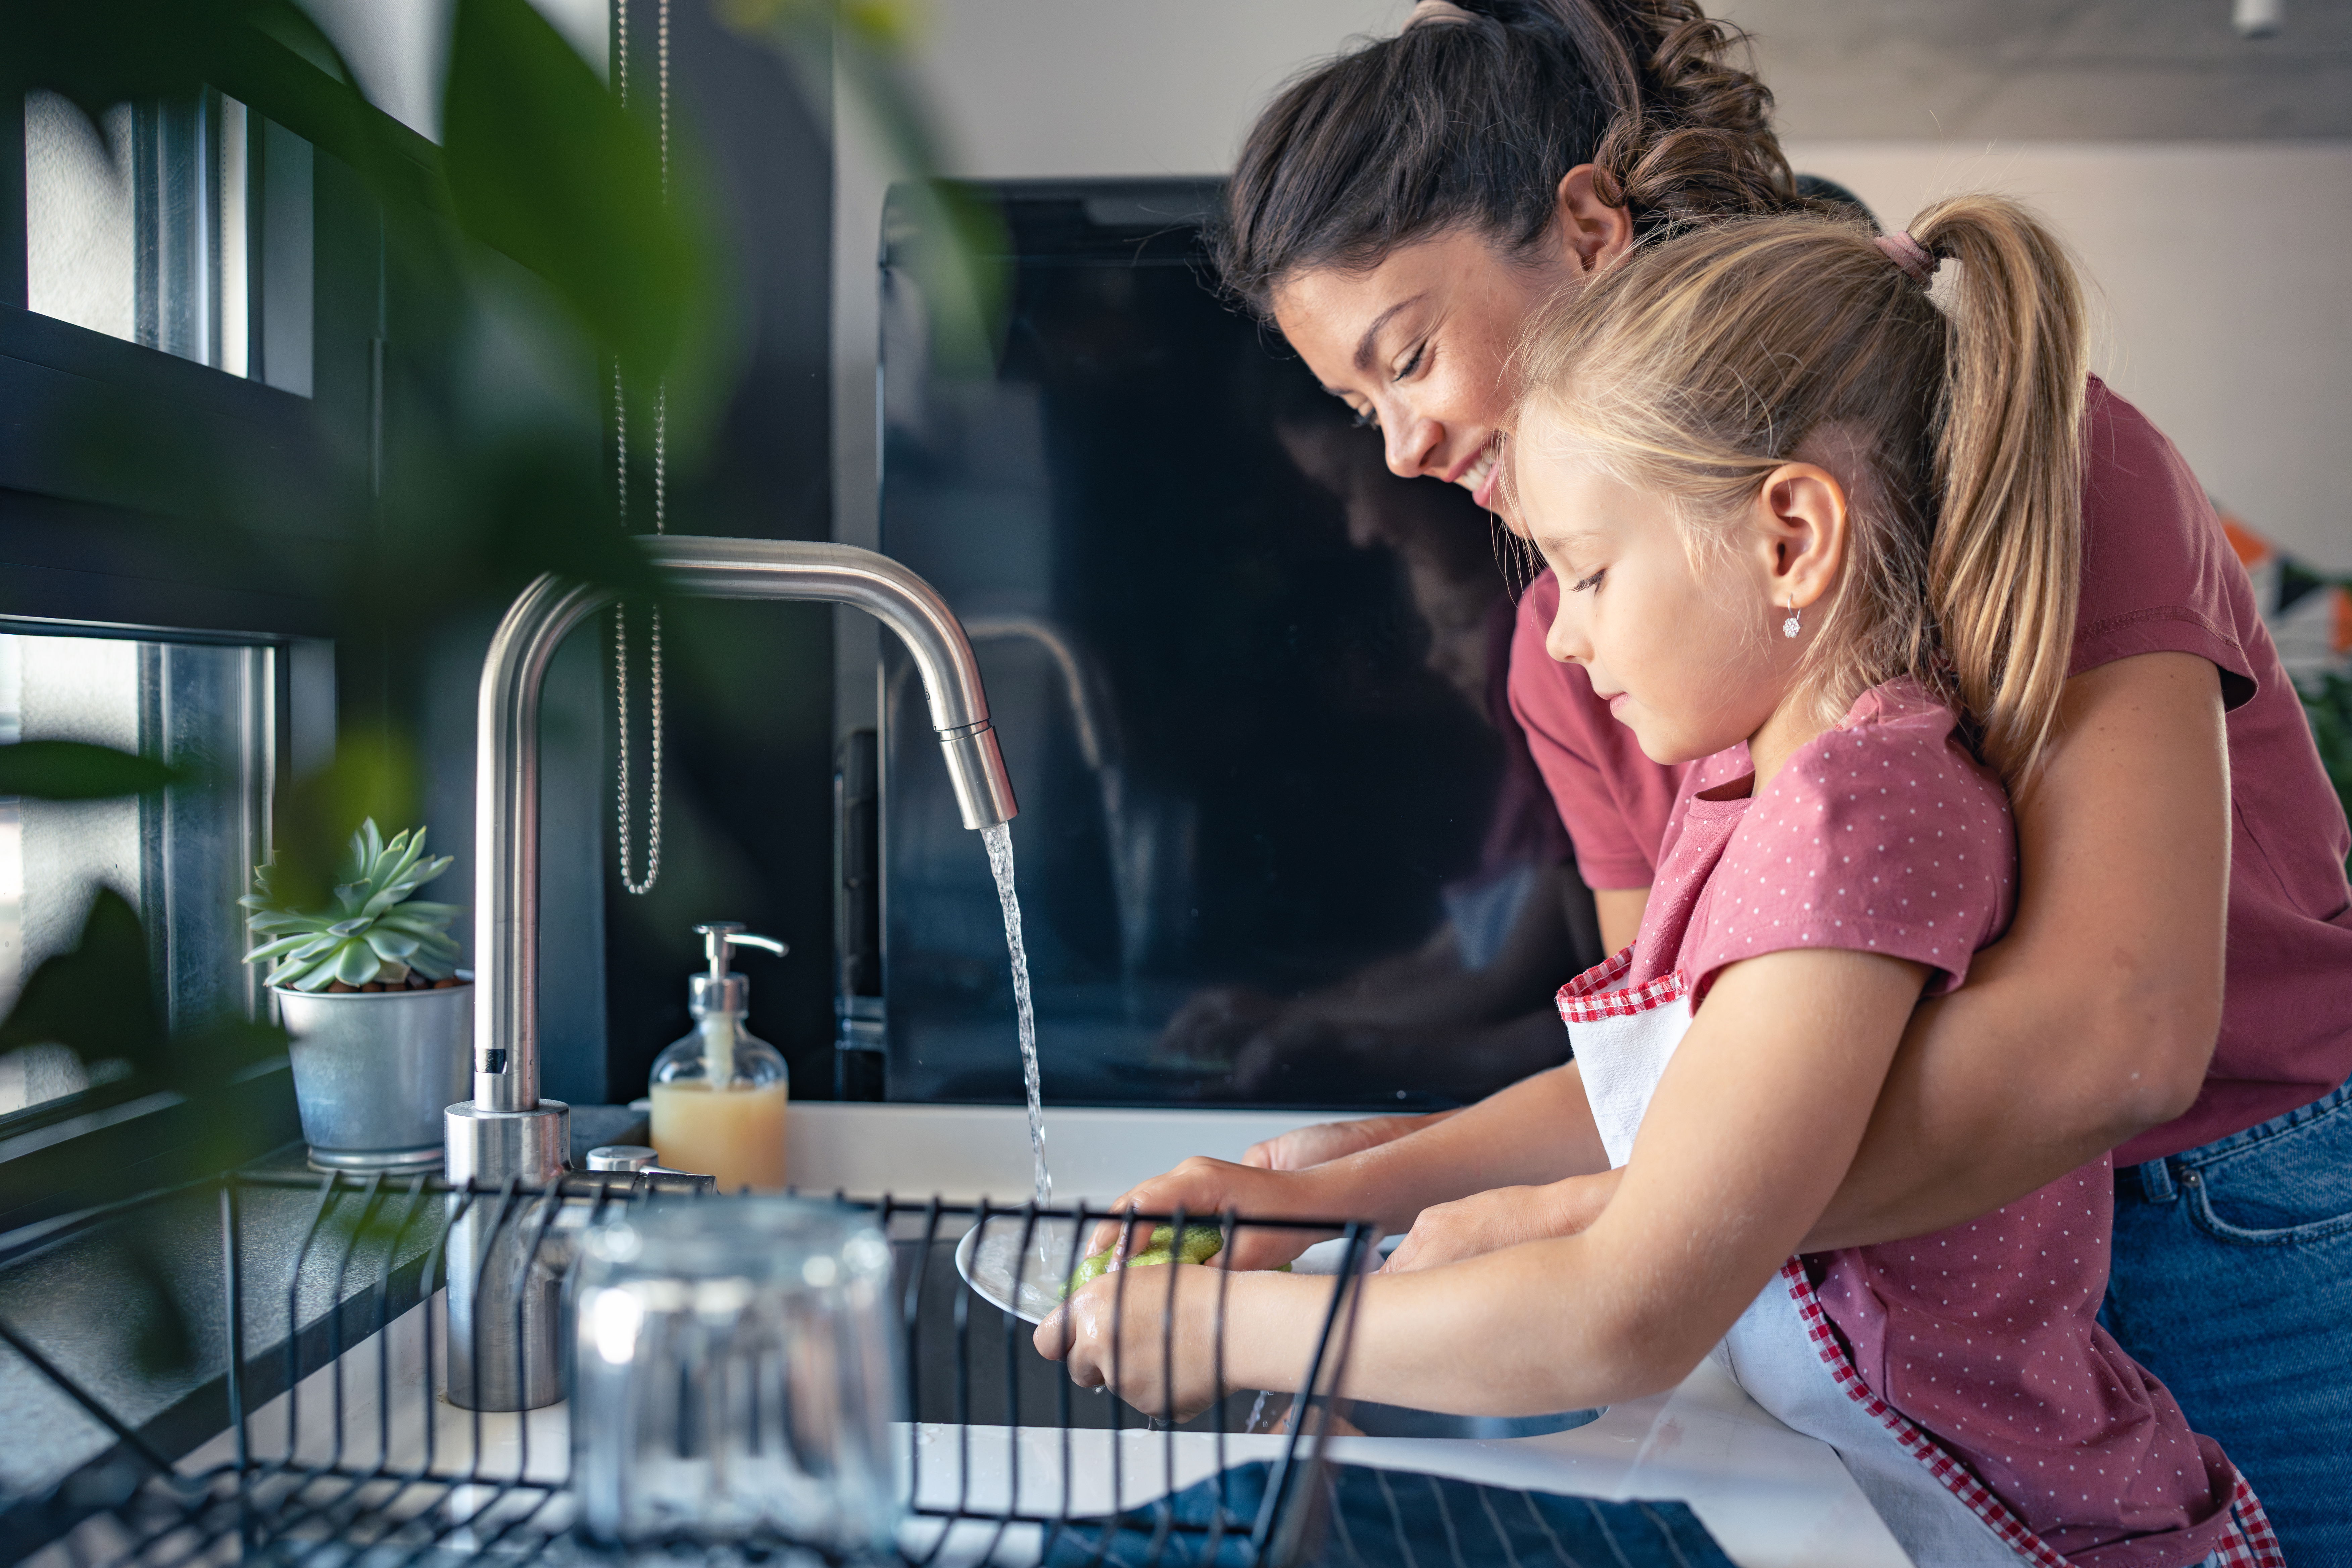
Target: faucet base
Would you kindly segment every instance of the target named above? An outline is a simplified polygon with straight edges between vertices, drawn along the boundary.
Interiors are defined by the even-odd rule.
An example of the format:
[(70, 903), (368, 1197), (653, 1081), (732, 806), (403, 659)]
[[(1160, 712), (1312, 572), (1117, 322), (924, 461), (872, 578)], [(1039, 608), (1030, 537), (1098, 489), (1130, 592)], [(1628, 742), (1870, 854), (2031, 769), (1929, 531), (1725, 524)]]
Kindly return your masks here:
[[(444, 1115), (447, 1178), (462, 1189), (449, 1199), (459, 1210), (447, 1236), (448, 1397), (459, 1408), (513, 1411), (541, 1407), (563, 1397), (561, 1320), (562, 1274), (541, 1247), (556, 1197), (551, 1194), (510, 1204), (492, 1194), (511, 1182), (538, 1188), (551, 1185), (568, 1165), (570, 1110), (566, 1102), (543, 1099), (531, 1110), (493, 1111), (472, 1100), (449, 1106)], [(463, 1190), (470, 1183), (493, 1194), (469, 1197)]]
[(461, 1186), (469, 1182), (499, 1185), (514, 1179), (527, 1185), (544, 1185), (568, 1166), (571, 1117), (567, 1102), (542, 1098), (532, 1110), (508, 1111), (483, 1109), (478, 1100), (452, 1104), (445, 1113), (445, 1147), (447, 1180)]

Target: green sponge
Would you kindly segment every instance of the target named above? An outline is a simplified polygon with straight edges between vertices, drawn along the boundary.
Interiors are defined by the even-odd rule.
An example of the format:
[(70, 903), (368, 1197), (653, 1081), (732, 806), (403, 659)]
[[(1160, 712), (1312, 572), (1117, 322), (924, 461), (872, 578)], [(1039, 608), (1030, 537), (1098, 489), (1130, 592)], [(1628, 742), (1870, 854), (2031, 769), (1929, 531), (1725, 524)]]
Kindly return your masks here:
[[(1127, 1268), (1155, 1266), (1175, 1261), (1192, 1264), (1204, 1263), (1223, 1249), (1223, 1232), (1219, 1225), (1187, 1225), (1179, 1244), (1172, 1226), (1164, 1225), (1154, 1227), (1144, 1249), (1128, 1256), (1124, 1265)], [(1115, 1248), (1108, 1247), (1083, 1259), (1061, 1292), (1064, 1298), (1111, 1269)]]

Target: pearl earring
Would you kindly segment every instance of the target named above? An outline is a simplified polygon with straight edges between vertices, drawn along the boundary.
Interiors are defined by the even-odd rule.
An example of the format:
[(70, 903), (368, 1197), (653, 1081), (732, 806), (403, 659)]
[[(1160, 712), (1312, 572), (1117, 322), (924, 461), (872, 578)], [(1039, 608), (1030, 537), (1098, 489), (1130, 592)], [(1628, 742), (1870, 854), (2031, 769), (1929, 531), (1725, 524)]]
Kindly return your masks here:
[(1784, 637), (1792, 639), (1799, 636), (1801, 628), (1798, 611), (1791, 599), (1789, 604), (1789, 613), (1781, 626)]

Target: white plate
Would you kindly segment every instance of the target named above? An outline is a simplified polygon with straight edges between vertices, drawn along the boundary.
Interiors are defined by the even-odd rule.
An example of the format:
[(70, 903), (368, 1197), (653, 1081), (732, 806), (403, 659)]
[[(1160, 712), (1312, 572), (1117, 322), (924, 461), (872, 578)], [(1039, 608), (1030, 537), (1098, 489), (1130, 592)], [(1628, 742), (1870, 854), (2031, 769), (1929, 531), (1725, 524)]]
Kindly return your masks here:
[[(1075, 1263), (1071, 1249), (1071, 1221), (1046, 1216), (1036, 1220), (1015, 1282), (1014, 1254), (1021, 1251), (1024, 1219), (1017, 1215), (994, 1215), (966, 1232), (954, 1253), (959, 1276), (984, 1300), (1034, 1325), (1059, 1306), (1061, 1284)], [(1295, 1273), (1329, 1275), (1339, 1272), (1347, 1243), (1336, 1238), (1309, 1247), (1292, 1264)], [(1388, 1237), (1382, 1248), (1368, 1250), (1361, 1266), (1367, 1270), (1378, 1268), (1381, 1253), (1402, 1237)]]
[(1030, 1231), (1027, 1248), (1022, 1247), (1025, 1218), (1017, 1215), (993, 1215), (965, 1233), (955, 1251), (955, 1265), (963, 1280), (984, 1300), (1034, 1325), (1059, 1306), (1061, 1287), (1072, 1267), (1072, 1222), (1066, 1218), (1040, 1217)]

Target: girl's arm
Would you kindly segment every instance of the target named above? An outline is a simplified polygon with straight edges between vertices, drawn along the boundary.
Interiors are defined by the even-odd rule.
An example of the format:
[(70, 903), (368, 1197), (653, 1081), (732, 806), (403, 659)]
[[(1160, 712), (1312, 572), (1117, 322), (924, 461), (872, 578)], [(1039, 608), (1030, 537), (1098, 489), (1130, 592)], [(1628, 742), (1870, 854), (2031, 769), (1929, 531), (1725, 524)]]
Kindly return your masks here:
[[(1365, 1280), (1345, 1393), (1418, 1408), (1469, 1414), (1526, 1415), (1604, 1404), (1672, 1387), (1721, 1338), (1815, 1223), (1853, 1157), (1927, 972), (1917, 964), (1869, 953), (1798, 949), (1726, 968), (1661, 1081), (1614, 1199), (1588, 1230), (1414, 1273)], [(1037, 1331), (1041, 1353), (1069, 1356), (1074, 1379), (1090, 1387), (1116, 1380), (1119, 1394), (1147, 1412), (1199, 1410), (1211, 1401), (1217, 1271), (1181, 1268), (1144, 1271), (1097, 1280)], [(1296, 1389), (1332, 1285), (1322, 1279), (1254, 1273), (1227, 1280), (1226, 1379), (1233, 1386)], [(1176, 1335), (1172, 1385), (1163, 1345), (1173, 1291)], [(1430, 1132), (1471, 1122), (1491, 1100)]]
[(2016, 805), (2021, 897), (2009, 934), (1973, 961), (1966, 986), (1918, 1009), (1850, 1174), (1803, 1245), (1814, 1251), (1924, 1235), (1979, 1215), (2032, 1192), (2143, 1131), (2184, 1114), (2199, 1094), (2217, 1040), (2222, 1003), (2231, 816), (2227, 743), (2218, 675), (2210, 661), (2187, 653), (2137, 655), (2071, 678), (2064, 686), (2060, 734), (2040, 783)]

